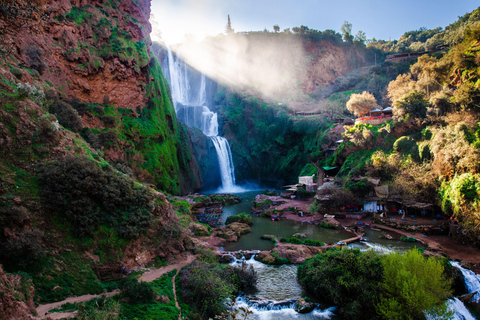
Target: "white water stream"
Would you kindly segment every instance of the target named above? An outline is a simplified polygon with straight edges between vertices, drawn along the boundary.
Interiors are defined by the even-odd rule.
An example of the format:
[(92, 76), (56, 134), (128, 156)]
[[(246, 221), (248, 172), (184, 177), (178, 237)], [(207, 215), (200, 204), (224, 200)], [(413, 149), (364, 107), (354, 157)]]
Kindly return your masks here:
[(202, 130), (205, 135), (211, 138), (217, 153), (222, 185), (218, 192), (240, 192), (244, 189), (235, 185), (235, 174), (231, 151), (228, 141), (224, 138), (218, 135), (218, 124), (217, 113), (211, 111), (208, 106), (206, 79), (204, 73), (193, 73), (187, 63), (180, 58), (181, 54), (181, 48), (177, 51), (177, 55), (173, 54), (172, 50), (168, 48), (167, 62), (168, 72), (167, 79), (170, 85), (172, 98), (174, 103), (175, 110), (180, 121), (191, 127), (196, 127)]
[[(310, 313), (306, 314), (300, 314), (295, 311), (295, 303), (290, 301), (304, 296), (302, 289), (296, 279), (296, 275), (297, 265), (292, 265), (272, 266), (264, 264), (255, 260), (254, 255), (249, 259), (234, 259), (231, 265), (239, 265), (243, 262), (253, 266), (257, 273), (258, 277), (257, 287), (258, 291), (255, 296), (256, 301), (249, 300), (245, 297), (238, 297), (235, 304), (236, 308), (243, 308), (252, 312), (247, 318), (253, 320), (274, 320), (297, 319), (307, 320), (314, 319), (331, 319), (335, 314), (335, 307), (323, 309), (317, 308)], [(475, 320), (476, 318), (471, 314), (462, 301), (457, 298), (447, 300), (448, 308), (452, 312), (454, 320)], [(468, 293), (480, 292), (480, 276), (469, 270), (464, 268), (457, 262), (450, 263), (461, 271), (465, 279), (465, 283)], [(393, 251), (389, 248), (383, 248), (381, 244), (367, 243), (368, 247), (381, 253), (387, 254)], [(435, 320), (436, 317), (426, 314), (427, 320)], [(478, 302), (480, 297), (478, 293), (472, 300)]]

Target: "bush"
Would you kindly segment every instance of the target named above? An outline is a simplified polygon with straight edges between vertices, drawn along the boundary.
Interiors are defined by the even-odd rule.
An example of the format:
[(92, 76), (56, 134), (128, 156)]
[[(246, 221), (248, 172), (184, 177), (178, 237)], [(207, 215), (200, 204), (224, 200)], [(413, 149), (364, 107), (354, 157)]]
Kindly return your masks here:
[(147, 303), (153, 301), (154, 297), (154, 292), (152, 286), (148, 283), (143, 281), (139, 282), (136, 278), (124, 278), (120, 283), (120, 287), (122, 291), (124, 297), (132, 304), (138, 304)]
[(62, 215), (71, 222), (75, 235), (79, 236), (90, 235), (102, 224), (116, 229), (121, 237), (134, 237), (146, 230), (151, 221), (152, 215), (150, 211), (153, 198), (151, 191), (145, 187), (136, 185), (133, 180), (118, 173), (109, 166), (102, 167), (85, 157), (72, 156), (55, 163), (50, 164), (43, 168), (40, 177), (43, 188), (43, 201), (45, 208)]
[(60, 124), (66, 128), (67, 128), (74, 132), (78, 132), (82, 129), (83, 125), (82, 120), (79, 116), (76, 110), (69, 104), (59, 99), (55, 99), (49, 106), (49, 113), (55, 114)]
[(325, 245), (325, 243), (316, 240), (308, 239), (302, 240), (295, 237), (290, 237), (292, 238), (282, 238), (281, 237), (280, 242), (285, 243), (296, 244), (300, 244), (312, 246), (318, 246), (320, 247)]
[(252, 265), (247, 264), (246, 262), (242, 262), (241, 267), (230, 267), (224, 269), (224, 278), (232, 279), (232, 282), (235, 286), (236, 290), (245, 293), (253, 293), (256, 289), (256, 285), (258, 278), (257, 272), (255, 270)]
[(245, 213), (239, 213), (239, 214), (232, 216), (227, 217), (225, 224), (226, 225), (228, 225), (235, 222), (246, 223), (244, 224), (252, 225), (253, 223), (252, 217), (249, 215)]
[(47, 66), (44, 60), (43, 55), (44, 53), (42, 49), (34, 45), (26, 49), (25, 54), (27, 55), (30, 68), (36, 70), (42, 75)]
[(373, 319), (372, 311), (375, 307), (375, 302), (381, 293), (381, 283), (383, 272), (380, 256), (372, 251), (362, 253), (360, 250), (345, 249), (340, 251), (332, 250), (325, 252), (305, 261), (298, 269), (298, 278), (304, 287), (318, 298), (332, 305), (340, 307), (339, 314), (343, 319)]
[(196, 261), (184, 268), (180, 273), (180, 285), (184, 301), (193, 305), (203, 316), (212, 317), (221, 313), (224, 309), (222, 302), (233, 294), (236, 288), (232, 281), (234, 277), (231, 274), (228, 279), (224, 277), (225, 273), (222, 269), (227, 268), (234, 268), (229, 266), (221, 266), (200, 261)]
[(412, 119), (416, 118), (421, 119), (425, 119), (427, 112), (427, 110), (430, 106), (429, 102), (425, 98), (424, 93), (420, 92), (410, 92), (410, 93), (402, 97), (395, 103), (395, 107), (393, 109), (393, 115), (395, 119), (399, 121)]
[(103, 115), (102, 120), (107, 127), (113, 127), (115, 124), (115, 117), (111, 116), (104, 116)]
[(83, 116), (87, 111), (92, 110), (92, 107), (91, 107), (84, 103), (80, 102), (81, 101), (77, 98), (73, 98), (66, 101), (77, 111), (77, 113), (81, 116)]
[(21, 80), (23, 75), (22, 70), (18, 68), (14, 68), (16, 67), (12, 68), (11, 67), (10, 72), (19, 80)]
[(45, 253), (42, 247), (42, 241), (43, 233), (36, 229), (23, 231), (17, 238), (13, 238), (3, 243), (0, 247), (0, 261), (4, 266), (6, 270), (10, 272), (17, 271), (37, 271), (41, 268), (42, 260), (45, 256)]

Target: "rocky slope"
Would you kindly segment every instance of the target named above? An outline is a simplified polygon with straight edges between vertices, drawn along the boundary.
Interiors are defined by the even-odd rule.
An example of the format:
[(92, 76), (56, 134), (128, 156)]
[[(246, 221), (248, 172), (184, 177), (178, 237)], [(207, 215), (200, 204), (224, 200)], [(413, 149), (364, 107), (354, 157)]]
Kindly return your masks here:
[(118, 284), (107, 282), (113, 277), (101, 273), (102, 267), (111, 270), (129, 270), (182, 254), (192, 246), (185, 228), (177, 213), (160, 190), (174, 194), (188, 193), (201, 188), (202, 184), (187, 128), (178, 123), (169, 95), (169, 90), (158, 61), (150, 55), (149, 1), (40, 1), (30, 2), (7, 0), (0, 7), (0, 140), (0, 261), (7, 272), (21, 272), (32, 281), (35, 291), (26, 291), (23, 299), (9, 277), (0, 272), (0, 290), (5, 293), (0, 306), (0, 318), (28, 319), (32, 303), (59, 301), (69, 296), (112, 290)]
[[(26, 17), (22, 10), (16, 13), (19, 19), (26, 19), (29, 24), (16, 28), (9, 24), (9, 12), (3, 12), (0, 22), (7, 30), (2, 41), (12, 55), (3, 55), (7, 63), (2, 65), (2, 73), (11, 84), (28, 82), (55, 92), (64, 101), (75, 102), (74, 106), (82, 117), (83, 137), (101, 132), (110, 136), (111, 143), (99, 147), (109, 161), (126, 161), (134, 169), (147, 172), (143, 180), (154, 184), (161, 189), (174, 193), (185, 193), (201, 188), (201, 180), (195, 160), (191, 155), (191, 146), (186, 131), (181, 129), (170, 101), (166, 84), (157, 61), (150, 54), (150, 1), (64, 1), (39, 1), (34, 5), (21, 9), (34, 11), (35, 15)], [(89, 112), (89, 106), (103, 108), (111, 105), (114, 110), (106, 114)], [(129, 123), (132, 118), (137, 122), (135, 128)], [(105, 116), (109, 116), (109, 125), (105, 121)], [(12, 76), (11, 71), (16, 73), (16, 78)]]

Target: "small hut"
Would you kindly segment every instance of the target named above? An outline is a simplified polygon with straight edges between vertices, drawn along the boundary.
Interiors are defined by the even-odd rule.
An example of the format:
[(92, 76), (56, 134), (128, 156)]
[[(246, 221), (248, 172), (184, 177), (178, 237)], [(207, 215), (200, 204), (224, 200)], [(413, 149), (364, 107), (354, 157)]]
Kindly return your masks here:
[(377, 108), (372, 110), (369, 113), (371, 117), (381, 116), (382, 114), (382, 110)]

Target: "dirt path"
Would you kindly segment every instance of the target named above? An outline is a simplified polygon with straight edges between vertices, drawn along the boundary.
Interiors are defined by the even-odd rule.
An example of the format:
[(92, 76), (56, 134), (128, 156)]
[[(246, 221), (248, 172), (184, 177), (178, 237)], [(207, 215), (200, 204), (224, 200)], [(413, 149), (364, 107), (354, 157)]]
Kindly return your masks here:
[(141, 281), (150, 282), (160, 277), (164, 274), (169, 272), (175, 269), (179, 270), (185, 266), (192, 263), (195, 260), (196, 256), (194, 255), (188, 254), (186, 258), (181, 258), (174, 260), (174, 264), (163, 267), (156, 269), (151, 269), (147, 272), (143, 273), (139, 280)]
[[(66, 303), (72, 303), (85, 302), (95, 298), (101, 297), (104, 294), (99, 294), (97, 295), (86, 295), (68, 298), (62, 301), (43, 305), (39, 305), (36, 309), (37, 314), (40, 319), (42, 319), (47, 315), (53, 319), (53, 315), (56, 314), (48, 314), (48, 312), (52, 309), (57, 308)], [(121, 292), (118, 289), (111, 292), (105, 294), (108, 298), (119, 293)], [(63, 314), (67, 314), (68, 315), (70, 313), (61, 313)]]
[[(195, 260), (196, 256), (191, 254), (187, 254), (187, 257), (177, 258), (172, 265), (170, 265), (156, 269), (152, 269), (142, 274), (139, 281), (151, 282), (162, 276), (162, 275), (171, 271), (177, 268), (177, 272), (172, 281), (174, 294), (176, 307), (180, 310), (180, 315), (179, 320), (181, 319), (181, 310), (177, 300), (175, 280), (181, 268), (191, 263)], [(98, 295), (86, 295), (75, 297), (71, 297), (59, 302), (52, 303), (43, 305), (39, 305), (36, 309), (37, 315), (36, 319), (46, 319), (48, 315), (48, 318), (55, 319), (70, 318), (75, 316), (77, 312), (65, 313), (53, 313), (49, 314), (50, 310), (57, 308), (66, 303), (72, 303), (85, 302), (95, 298), (101, 297), (103, 294)], [(118, 289), (111, 292), (104, 294), (108, 297), (110, 297), (120, 293)]]
[(182, 318), (182, 311), (180, 306), (178, 302), (176, 291), (176, 286), (175, 281), (176, 283), (176, 278), (180, 271), (180, 268), (178, 268), (176, 273), (174, 277), (172, 278), (172, 282), (174, 297), (175, 304), (177, 308), (179, 311), (179, 315), (178, 320), (181, 320)]

